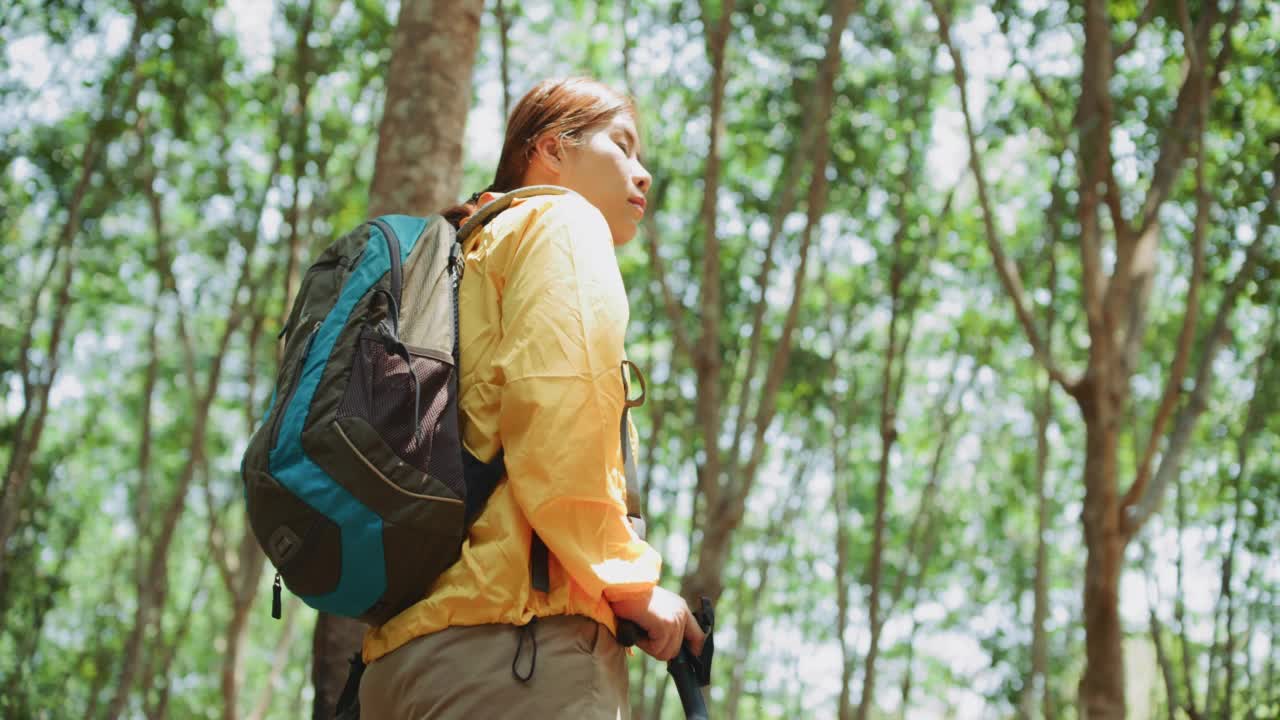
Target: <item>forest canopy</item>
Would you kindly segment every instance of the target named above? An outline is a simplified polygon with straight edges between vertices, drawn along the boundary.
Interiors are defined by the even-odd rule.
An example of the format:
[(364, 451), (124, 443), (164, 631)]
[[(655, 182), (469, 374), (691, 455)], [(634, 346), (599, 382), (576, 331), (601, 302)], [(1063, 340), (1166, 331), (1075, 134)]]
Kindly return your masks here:
[[(247, 525), (239, 461), (272, 396), (282, 328), (301, 274), (327, 244), (375, 212), (433, 213), (491, 182), (507, 112), (524, 91), (546, 76), (591, 75), (634, 96), (652, 185), (640, 236), (617, 251), (632, 308), (626, 351), (648, 376), (648, 402), (634, 416), (650, 541), (664, 555), (664, 586), (717, 600), (717, 661), (708, 698), (715, 718), (1279, 718), (1280, 404), (1280, 5), (1259, 0), (700, 0), (272, 0), (13, 0), (0, 11), (0, 393), (0, 716), (18, 718), (300, 717), (324, 712), (343, 680), (319, 673), (332, 634), (296, 597), (271, 619), (272, 570)], [(662, 666), (640, 655), (630, 660), (634, 718), (682, 716)], [(396, 92), (413, 98), (409, 122), (384, 109)]]

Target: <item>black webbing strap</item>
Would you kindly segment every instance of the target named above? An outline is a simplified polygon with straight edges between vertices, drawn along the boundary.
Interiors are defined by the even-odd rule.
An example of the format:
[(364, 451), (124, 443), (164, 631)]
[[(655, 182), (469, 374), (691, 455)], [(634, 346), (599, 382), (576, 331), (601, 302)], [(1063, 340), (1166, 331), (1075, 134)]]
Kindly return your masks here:
[(531, 584), (534, 590), (545, 593), (550, 591), (549, 572), (549, 551), (545, 543), (535, 531), (531, 536), (530, 566)]
[(360, 682), (366, 667), (359, 650), (349, 660), (350, 668), (347, 680), (335, 707), (335, 720), (358, 720), (360, 716), (359, 691)]
[[(497, 455), (488, 463), (482, 462), (464, 448), (463, 453), (463, 467), (468, 486), (465, 511), (468, 524), (483, 510), (485, 504), (505, 472), (505, 467), (503, 450), (499, 449)], [(544, 593), (550, 590), (548, 548), (535, 531), (531, 539), (530, 570), (533, 589)]]
[[(369, 222), (383, 234), (389, 252), (391, 293), (395, 303), (394, 309), (398, 310), (402, 302), (403, 277), (400, 240), (390, 225), (379, 218)], [(394, 325), (398, 328), (398, 311), (391, 313)]]
[[(641, 539), (645, 539), (646, 529), (641, 510), (640, 492), (637, 469), (629, 434), (629, 408), (643, 406), (646, 393), (645, 381), (637, 366), (629, 360), (624, 360), (620, 369), (624, 390), (624, 399), (622, 416), (620, 422), (620, 439), (624, 464), (624, 473), (626, 481), (626, 499), (627, 513), (634, 529)], [(640, 396), (633, 401), (630, 397), (630, 389), (628, 379), (628, 369), (634, 373), (640, 385)]]
[(490, 462), (486, 463), (479, 460), (464, 448), (462, 454), (464, 476), (467, 484), (465, 507), (466, 520), (468, 525), (476, 518), (485, 505), (505, 471), (504, 455), (501, 448)]

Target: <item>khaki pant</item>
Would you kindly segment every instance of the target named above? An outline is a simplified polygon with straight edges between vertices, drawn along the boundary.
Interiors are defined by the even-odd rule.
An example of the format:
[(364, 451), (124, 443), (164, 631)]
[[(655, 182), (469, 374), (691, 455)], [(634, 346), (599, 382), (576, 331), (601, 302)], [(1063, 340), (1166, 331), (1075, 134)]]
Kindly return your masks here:
[[(365, 720), (538, 720), (556, 718), (575, 720), (630, 720), (626, 655), (609, 630), (595, 621), (582, 616), (554, 616), (540, 619), (530, 626), (488, 625), (449, 628), (414, 640), (367, 666), (360, 685), (361, 717)], [(516, 675), (529, 678), (523, 683)]]

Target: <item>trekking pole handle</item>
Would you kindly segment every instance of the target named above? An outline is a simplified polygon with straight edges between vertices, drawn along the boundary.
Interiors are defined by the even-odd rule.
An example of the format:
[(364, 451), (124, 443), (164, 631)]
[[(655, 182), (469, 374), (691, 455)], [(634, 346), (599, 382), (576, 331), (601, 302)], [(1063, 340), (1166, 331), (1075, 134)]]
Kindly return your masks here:
[(697, 673), (692, 663), (693, 657), (687, 644), (684, 644), (676, 657), (668, 663), (668, 670), (675, 684), (687, 720), (709, 720), (708, 710), (698, 680)]
[[(700, 687), (709, 682), (712, 647), (709, 635), (701, 658), (694, 655), (687, 642), (683, 641), (677, 657), (668, 662), (668, 670), (676, 686), (687, 720), (709, 720), (708, 711)], [(645, 630), (633, 621), (619, 618), (617, 624), (617, 640), (621, 645), (629, 647), (634, 645), (641, 639), (648, 638)], [(714, 610), (708, 598), (703, 598), (701, 611), (693, 613), (704, 632), (710, 633), (714, 625)]]
[[(668, 670), (675, 684), (687, 720), (709, 720), (708, 712), (699, 685), (697, 673), (692, 663), (694, 657), (686, 641), (681, 647), (676, 657), (668, 662)], [(629, 647), (634, 645), (641, 639), (648, 638), (644, 629), (632, 621), (619, 619), (617, 638), (621, 645)]]
[[(648, 637), (647, 632), (634, 621), (622, 618), (617, 618), (616, 627), (616, 638), (618, 643), (626, 648), (636, 645), (639, 641)], [(699, 611), (694, 612), (694, 616), (704, 633), (710, 632), (714, 624), (714, 610), (709, 599), (703, 598), (701, 607)], [(682, 650), (687, 646), (682, 644)]]
[(646, 638), (647, 634), (640, 626), (633, 621), (619, 618), (617, 622), (617, 640), (619, 644), (625, 647), (631, 647), (637, 644), (639, 640)]

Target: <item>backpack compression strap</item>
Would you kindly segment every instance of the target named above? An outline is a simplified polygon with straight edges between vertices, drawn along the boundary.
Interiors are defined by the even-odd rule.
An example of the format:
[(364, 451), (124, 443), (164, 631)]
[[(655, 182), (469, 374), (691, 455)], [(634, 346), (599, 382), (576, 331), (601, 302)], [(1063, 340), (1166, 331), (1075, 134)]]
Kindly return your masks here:
[[(624, 463), (624, 473), (626, 480), (626, 502), (628, 517), (637, 535), (643, 540), (646, 535), (646, 527), (640, 507), (640, 490), (638, 482), (636, 464), (632, 451), (629, 432), (629, 408), (643, 406), (646, 394), (644, 377), (637, 366), (629, 360), (623, 360), (621, 369), (624, 391), (624, 401), (622, 417), (620, 423), (620, 438)], [(635, 374), (640, 385), (640, 396), (634, 400), (629, 397), (628, 369)]]
[[(637, 535), (643, 540), (646, 535), (646, 527), (641, 510), (637, 468), (630, 441), (629, 426), (629, 408), (643, 406), (646, 394), (644, 378), (637, 366), (629, 360), (624, 360), (620, 367), (624, 391), (623, 411), (620, 421), (619, 431), (626, 483), (626, 503), (628, 519)], [(531, 539), (531, 569), (532, 588), (542, 592), (549, 592), (549, 551), (543, 540), (534, 532)], [(628, 379), (628, 369), (637, 376), (641, 391), (638, 398), (631, 400)]]

